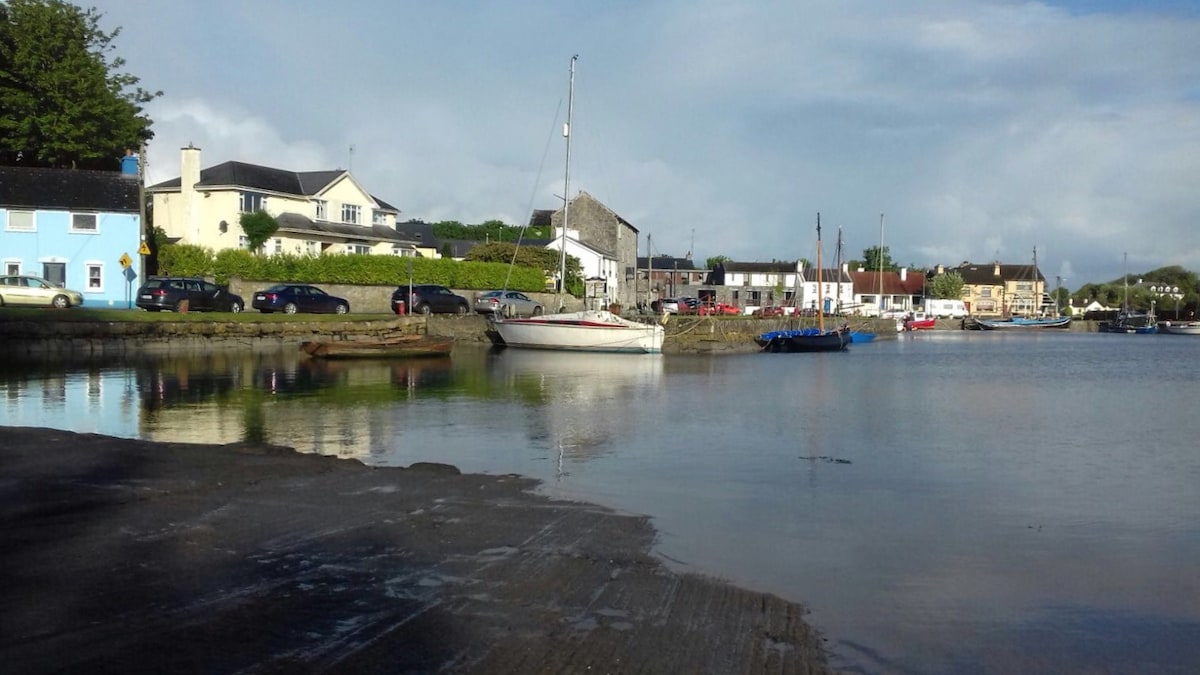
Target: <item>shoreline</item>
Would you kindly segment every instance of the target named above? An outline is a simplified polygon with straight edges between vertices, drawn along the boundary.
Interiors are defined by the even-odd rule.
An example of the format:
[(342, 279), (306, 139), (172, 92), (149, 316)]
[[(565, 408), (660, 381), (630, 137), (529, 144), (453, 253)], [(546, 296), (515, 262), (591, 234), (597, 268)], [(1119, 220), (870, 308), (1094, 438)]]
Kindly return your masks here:
[(7, 471), (0, 483), (0, 561), (10, 581), (0, 593), (0, 660), (22, 673), (87, 672), (559, 673), (563, 672), (744, 673), (828, 673), (821, 636), (803, 620), (803, 606), (704, 576), (672, 571), (650, 552), (656, 535), (650, 520), (583, 503), (558, 501), (531, 492), (537, 481), (517, 476), (464, 475), (446, 464), (372, 468), (357, 461), (297, 453), (289, 448), (254, 444), (202, 445), (151, 442), (36, 428), (7, 428), (0, 457)]

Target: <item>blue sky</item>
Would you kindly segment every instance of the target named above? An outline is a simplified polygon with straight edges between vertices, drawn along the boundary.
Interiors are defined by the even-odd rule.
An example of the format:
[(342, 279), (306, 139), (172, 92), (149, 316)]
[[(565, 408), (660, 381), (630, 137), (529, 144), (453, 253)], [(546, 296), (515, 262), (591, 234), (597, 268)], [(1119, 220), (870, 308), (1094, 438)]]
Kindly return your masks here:
[(1125, 252), (1131, 274), (1173, 264), (1200, 272), (1200, 14), (1193, 3), (1092, 1), (1047, 3), (968, 0), (918, 2), (669, 0), (642, 2), (406, 2), (97, 0), (105, 28), (122, 27), (116, 50), (145, 87), (166, 92), (150, 106), (157, 136), (148, 152), (150, 181), (178, 177), (178, 149), (190, 142), (202, 148), (204, 166), (232, 159), (297, 170), (348, 168), (372, 192), (401, 209), (403, 219), (526, 222), (531, 209), (555, 208), (563, 188), (564, 144), (558, 132), (565, 112), (570, 56), (578, 53), (571, 193), (584, 189), (634, 224), (658, 254), (764, 261), (815, 257), (815, 213), (821, 212), (827, 258), (840, 225), (849, 257), (858, 257), (882, 238), (898, 263), (924, 266), (993, 261), (1027, 263), (1036, 249), (1042, 273), (1072, 287), (1119, 277)]

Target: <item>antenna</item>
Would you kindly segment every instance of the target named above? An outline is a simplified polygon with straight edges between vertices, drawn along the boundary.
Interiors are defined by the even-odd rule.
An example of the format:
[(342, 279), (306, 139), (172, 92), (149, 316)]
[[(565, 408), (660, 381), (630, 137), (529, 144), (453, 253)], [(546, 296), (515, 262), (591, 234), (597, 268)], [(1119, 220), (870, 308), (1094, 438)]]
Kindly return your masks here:
[(352, 173), (353, 161), (353, 157), (355, 148), (353, 144), (350, 144), (348, 151), (348, 166), (347, 170)]

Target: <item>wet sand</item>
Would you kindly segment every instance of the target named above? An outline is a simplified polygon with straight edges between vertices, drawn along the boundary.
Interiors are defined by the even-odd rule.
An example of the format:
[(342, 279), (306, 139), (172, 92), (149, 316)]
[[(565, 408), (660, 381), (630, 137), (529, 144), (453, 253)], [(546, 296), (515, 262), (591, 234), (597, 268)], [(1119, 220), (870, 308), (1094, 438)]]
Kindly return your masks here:
[(581, 503), (555, 501), (530, 493), (535, 481), (513, 476), (462, 475), (452, 466), (427, 464), (404, 468), (369, 468), (355, 461), (299, 454), (285, 448), (256, 445), (205, 446), (146, 442), (44, 429), (0, 427), (0, 662), (7, 673), (830, 673), (818, 635), (804, 622), (802, 606), (705, 577), (671, 571), (649, 553), (656, 534), (648, 520)]

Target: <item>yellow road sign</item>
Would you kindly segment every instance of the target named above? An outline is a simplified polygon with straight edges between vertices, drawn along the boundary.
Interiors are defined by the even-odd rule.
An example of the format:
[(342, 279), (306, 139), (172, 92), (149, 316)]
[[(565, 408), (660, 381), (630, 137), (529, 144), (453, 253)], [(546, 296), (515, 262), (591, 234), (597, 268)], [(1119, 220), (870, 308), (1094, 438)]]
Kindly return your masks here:
[(119, 259), (119, 262), (123, 268), (127, 268), (131, 265), (132, 261), (130, 257), (127, 253), (123, 253)]
[(150, 255), (151, 253), (150, 249), (146, 241), (142, 241), (139, 248), (138, 253), (140, 255)]

